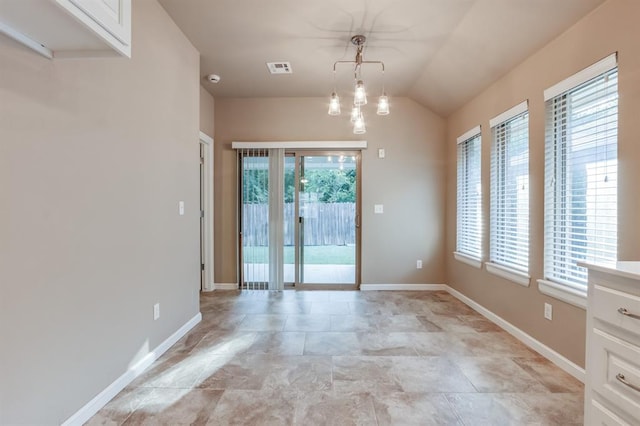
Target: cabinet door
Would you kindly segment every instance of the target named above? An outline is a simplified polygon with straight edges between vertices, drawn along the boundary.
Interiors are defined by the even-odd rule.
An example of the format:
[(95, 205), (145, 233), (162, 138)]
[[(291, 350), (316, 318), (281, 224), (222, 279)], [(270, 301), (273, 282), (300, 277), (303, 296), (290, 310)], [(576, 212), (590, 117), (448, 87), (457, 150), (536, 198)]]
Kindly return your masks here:
[[(67, 9), (74, 7), (78, 9), (85, 15), (125, 45), (130, 45), (131, 41), (131, 0), (56, 0), (56, 2)], [(78, 17), (77, 13), (73, 14)]]

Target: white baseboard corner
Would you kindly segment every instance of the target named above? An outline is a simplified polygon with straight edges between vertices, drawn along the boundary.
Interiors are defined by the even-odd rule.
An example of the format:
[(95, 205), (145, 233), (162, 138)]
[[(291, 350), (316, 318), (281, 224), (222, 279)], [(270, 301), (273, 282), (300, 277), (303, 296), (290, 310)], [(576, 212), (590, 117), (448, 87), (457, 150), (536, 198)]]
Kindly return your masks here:
[(585, 369), (574, 363), (562, 355), (525, 332), (497, 315), (458, 291), (448, 286), (446, 286), (449, 293), (482, 315), (500, 327), (523, 343), (549, 360), (566, 372), (583, 383), (585, 382)]
[(202, 320), (202, 314), (198, 313), (186, 323), (160, 344), (152, 351), (130, 368), (79, 410), (65, 421), (62, 426), (78, 426), (82, 425), (94, 415), (114, 397), (137, 377), (141, 374), (157, 359)]
[(214, 283), (214, 290), (238, 290), (238, 284), (236, 283)]
[(448, 286), (444, 284), (360, 284), (360, 291), (438, 291), (442, 290), (447, 291)]

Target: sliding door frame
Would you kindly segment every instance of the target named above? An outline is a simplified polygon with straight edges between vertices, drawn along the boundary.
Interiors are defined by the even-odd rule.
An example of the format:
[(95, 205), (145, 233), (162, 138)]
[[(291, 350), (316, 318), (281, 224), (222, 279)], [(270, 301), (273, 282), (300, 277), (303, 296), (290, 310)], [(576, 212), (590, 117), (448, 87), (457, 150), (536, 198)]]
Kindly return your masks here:
[[(347, 150), (331, 149), (323, 150), (299, 149), (297, 150), (287, 150), (285, 154), (291, 154), (295, 156), (295, 257), (295, 288), (301, 290), (359, 290), (361, 281), (361, 230), (362, 170), (361, 166), (362, 156), (362, 150), (356, 149)], [(354, 223), (355, 231), (355, 272), (353, 284), (311, 283), (306, 283), (302, 282), (304, 278), (303, 273), (303, 260), (300, 255), (303, 243), (301, 236), (303, 225), (300, 221), (301, 216), (299, 211), (300, 203), (299, 197), (300, 193), (300, 173), (304, 165), (302, 164), (301, 157), (318, 156), (340, 156), (340, 155), (356, 157), (356, 194)]]
[[(299, 193), (299, 177), (298, 156), (311, 155), (315, 153), (325, 153), (322, 155), (339, 155), (348, 153), (356, 156), (356, 205), (355, 228), (356, 235), (355, 272), (355, 284), (310, 284), (294, 283), (295, 289), (320, 289), (324, 290), (345, 289), (359, 289), (361, 282), (361, 262), (362, 206), (362, 151), (367, 148), (367, 141), (314, 141), (250, 142), (232, 142), (232, 149), (239, 150), (254, 148), (266, 151), (271, 148), (285, 148), (285, 158), (292, 154), (296, 157), (295, 174), (295, 192), (297, 198)], [(237, 159), (238, 181), (237, 198), (237, 254), (238, 288), (242, 290), (244, 278), (243, 239), (242, 233), (243, 219), (243, 189), (242, 156), (238, 154)], [(299, 213), (298, 198), (295, 202), (296, 226), (296, 245), (298, 245), (298, 221)], [(297, 248), (295, 262), (299, 264)], [(298, 280), (297, 272), (294, 279)]]

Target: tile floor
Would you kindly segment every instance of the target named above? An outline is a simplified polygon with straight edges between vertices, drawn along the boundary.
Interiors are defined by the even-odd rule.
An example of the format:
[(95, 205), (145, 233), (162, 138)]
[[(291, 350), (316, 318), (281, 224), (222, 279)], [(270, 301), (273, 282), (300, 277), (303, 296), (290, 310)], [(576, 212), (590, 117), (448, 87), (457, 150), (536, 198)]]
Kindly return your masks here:
[(445, 425), (582, 425), (583, 389), (582, 384), (445, 292), (339, 292), (307, 291), (255, 292), (216, 292), (203, 294), (201, 298), (203, 321), (175, 345), (89, 421), (89, 425), (113, 424), (138, 425)]

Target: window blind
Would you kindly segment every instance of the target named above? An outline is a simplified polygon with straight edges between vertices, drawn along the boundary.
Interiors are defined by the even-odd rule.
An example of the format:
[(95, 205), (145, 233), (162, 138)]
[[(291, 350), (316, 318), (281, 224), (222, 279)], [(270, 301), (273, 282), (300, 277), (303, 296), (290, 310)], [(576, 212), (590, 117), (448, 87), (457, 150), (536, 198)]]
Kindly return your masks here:
[(490, 205), (490, 261), (522, 272), (528, 272), (529, 248), (529, 168), (528, 121), (527, 101), (498, 117), (498, 121), (492, 122), (491, 182)]
[(576, 265), (581, 261), (600, 264), (613, 264), (617, 259), (617, 151), (618, 77), (617, 68), (613, 68), (593, 78), (547, 100), (545, 159), (545, 242), (544, 272), (545, 279), (584, 291), (587, 284), (587, 269)]
[(480, 128), (475, 132), (465, 134), (458, 141), (457, 155), (457, 252), (479, 260), (482, 260), (482, 230), (481, 197), (481, 143)]
[(240, 189), (240, 249), (240, 288), (251, 290), (282, 290), (284, 286), (284, 257), (283, 253), (284, 237), (283, 219), (284, 199), (284, 148), (243, 148), (238, 150)]

